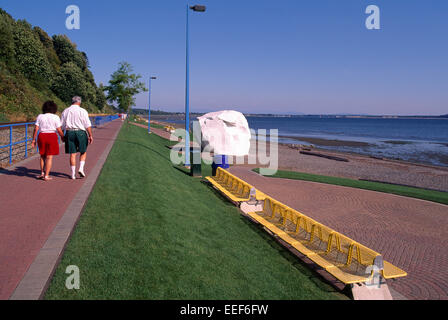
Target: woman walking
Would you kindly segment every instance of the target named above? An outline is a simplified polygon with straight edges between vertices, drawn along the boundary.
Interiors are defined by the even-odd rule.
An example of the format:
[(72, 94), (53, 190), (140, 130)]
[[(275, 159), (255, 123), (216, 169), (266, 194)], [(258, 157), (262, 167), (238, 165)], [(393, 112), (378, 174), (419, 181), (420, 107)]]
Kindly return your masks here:
[(59, 154), (59, 146), (57, 132), (61, 137), (62, 141), (64, 141), (64, 134), (61, 128), (62, 124), (60, 119), (56, 114), (58, 106), (52, 101), (48, 101), (43, 104), (42, 110), (42, 114), (39, 115), (36, 120), (33, 136), (32, 146), (34, 149), (36, 142), (36, 135), (39, 130), (38, 142), (39, 152), (41, 156), (40, 161), (41, 175), (37, 177), (46, 181), (53, 179), (49, 176), (52, 165), (53, 156)]

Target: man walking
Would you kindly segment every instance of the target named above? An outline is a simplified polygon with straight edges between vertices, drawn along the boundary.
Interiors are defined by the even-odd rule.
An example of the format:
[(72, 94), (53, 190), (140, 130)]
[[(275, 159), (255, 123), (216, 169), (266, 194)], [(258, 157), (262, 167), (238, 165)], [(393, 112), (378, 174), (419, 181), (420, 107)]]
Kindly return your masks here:
[(70, 155), (71, 179), (76, 179), (76, 154), (80, 152), (80, 164), (78, 172), (81, 178), (85, 177), (84, 168), (87, 155), (87, 146), (93, 142), (93, 138), (90, 119), (86, 110), (80, 107), (81, 103), (81, 97), (76, 96), (72, 98), (72, 105), (63, 112), (61, 117), (62, 129), (66, 130), (65, 139), (65, 152)]

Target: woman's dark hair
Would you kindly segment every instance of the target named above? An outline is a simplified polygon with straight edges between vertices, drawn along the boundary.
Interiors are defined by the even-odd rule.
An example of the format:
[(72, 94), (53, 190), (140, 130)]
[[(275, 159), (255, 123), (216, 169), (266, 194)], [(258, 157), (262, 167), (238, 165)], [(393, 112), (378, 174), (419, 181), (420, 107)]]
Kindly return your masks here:
[(47, 101), (43, 104), (42, 108), (42, 112), (45, 113), (51, 113), (55, 114), (56, 113), (58, 108), (54, 101)]

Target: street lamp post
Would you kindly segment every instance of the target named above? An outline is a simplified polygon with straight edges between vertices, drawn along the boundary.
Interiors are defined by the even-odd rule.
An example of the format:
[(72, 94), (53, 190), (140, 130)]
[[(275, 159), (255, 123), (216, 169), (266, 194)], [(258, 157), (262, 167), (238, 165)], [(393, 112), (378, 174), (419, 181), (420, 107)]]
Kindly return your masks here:
[(190, 146), (189, 125), (189, 11), (190, 9), (196, 12), (205, 12), (206, 7), (202, 5), (188, 6), (187, 4), (186, 17), (186, 82), (185, 105), (185, 135), (186, 133), (185, 140), (185, 166), (190, 166)]
[(151, 76), (149, 80), (149, 94), (148, 115), (148, 133), (151, 133), (150, 128), (150, 122), (151, 102), (151, 80), (153, 80), (157, 79), (156, 77), (152, 76)]

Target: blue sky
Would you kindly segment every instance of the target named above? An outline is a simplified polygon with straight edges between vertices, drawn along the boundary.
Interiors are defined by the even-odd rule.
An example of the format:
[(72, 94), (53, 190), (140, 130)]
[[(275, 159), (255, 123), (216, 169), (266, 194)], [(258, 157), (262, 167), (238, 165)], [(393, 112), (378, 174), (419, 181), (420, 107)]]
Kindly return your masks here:
[[(357, 114), (448, 114), (448, 46), (446, 38), (448, 33), (448, 1), (444, 0), (255, 0), (205, 0), (196, 2), (180, 0), (94, 0), (41, 0), (0, 0), (0, 6), (17, 19), (25, 19), (33, 25), (38, 25), (51, 34), (67, 34), (88, 56), (96, 81), (106, 83), (120, 61), (128, 61), (147, 83), (150, 73), (159, 77), (153, 82), (152, 107), (170, 111), (184, 111), (185, 87), (185, 4), (203, 4), (207, 6), (207, 13), (190, 13), (191, 65), (191, 110), (200, 112), (227, 109), (256, 113)], [(372, 3), (381, 9), (381, 30), (366, 30), (366, 7)], [(72, 4), (79, 6), (81, 13), (81, 30), (67, 30), (65, 8)], [(148, 92), (137, 96), (137, 107), (148, 107)]]

